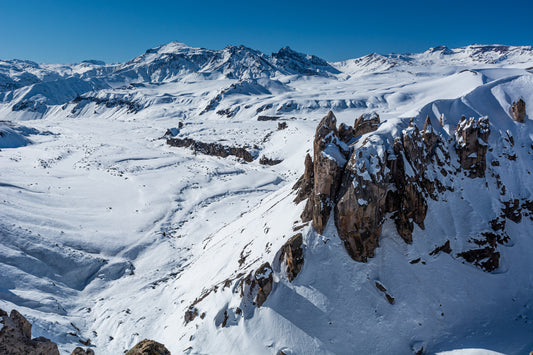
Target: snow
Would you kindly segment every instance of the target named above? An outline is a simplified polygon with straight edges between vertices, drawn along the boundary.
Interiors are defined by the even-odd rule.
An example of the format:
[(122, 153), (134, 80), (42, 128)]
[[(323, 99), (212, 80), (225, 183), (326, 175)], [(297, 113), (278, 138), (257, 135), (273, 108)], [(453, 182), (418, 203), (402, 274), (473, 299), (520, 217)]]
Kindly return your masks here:
[[(0, 122), (0, 156), (0, 309), (15, 308), (32, 319), (34, 336), (44, 336), (58, 343), (62, 353), (70, 353), (82, 339), (90, 338), (97, 353), (121, 353), (146, 337), (162, 342), (175, 354), (191, 347), (190, 353), (316, 353), (408, 353), (420, 346), (430, 353), (482, 347), (506, 354), (529, 352), (533, 345), (531, 258), (531, 220), (524, 216), (521, 223), (506, 222), (512, 243), (499, 247), (501, 266), (495, 273), (485, 273), (455, 255), (471, 246), (467, 239), (487, 230), (487, 222), (500, 214), (500, 199), (531, 199), (533, 78), (525, 69), (533, 56), (530, 47), (472, 46), (454, 49), (438, 48), (419, 54), (381, 56), (376, 54), (342, 63), (329, 63), (333, 69), (314, 76), (300, 73), (307, 65), (315, 73), (326, 65), (310, 56), (289, 52), (290, 61), (281, 61), (245, 47), (228, 47), (219, 51), (197, 49), (175, 42), (152, 49), (126, 63), (109, 65), (95, 64), (53, 65), (19, 61), (0, 61), (0, 116), (9, 122)], [(455, 190), (441, 194), (437, 202), (429, 199), (424, 231), (415, 226), (412, 245), (403, 243), (390, 219), (385, 222), (376, 256), (363, 264), (349, 258), (331, 220), (322, 236), (307, 226), (295, 231), (304, 203), (296, 206), (291, 188), (303, 172), (305, 154), (311, 152), (316, 125), (331, 108), (339, 121), (351, 125), (362, 114), (377, 111), (382, 122), (376, 133), (365, 135), (352, 147), (362, 152), (353, 169), (369, 181), (380, 174), (380, 162), (412, 118), (420, 130), (427, 114), (434, 120), (444, 114), (445, 128), (432, 126), (436, 133), (453, 132), (461, 117), (489, 117), (491, 128), (487, 161), (498, 160), (501, 166), (488, 166), (486, 184), (479, 179), (440, 177)], [(198, 154), (190, 150), (170, 147), (161, 139), (169, 127), (179, 137), (243, 147), (260, 155), (284, 160), (275, 167)], [(267, 261), (273, 266), (274, 289), (263, 306), (245, 308), (240, 316), (239, 280)], [(303, 233), (305, 262), (302, 271), (292, 283), (287, 280), (279, 261), (279, 250), (290, 237), (299, 232)], [(510, 120), (509, 107), (519, 96), (525, 100), (528, 115), (523, 125)], [(194, 306), (206, 317), (184, 324), (184, 313), (194, 301), (212, 291)], [(429, 256), (429, 252), (449, 239), (453, 253)], [(333, 144), (323, 154), (343, 165), (346, 160)], [(391, 306), (375, 287), (378, 280), (397, 301)], [(25, 99), (41, 111), (12, 109)], [(221, 108), (239, 109), (232, 118), (217, 113)], [(216, 108), (199, 115), (218, 94), (220, 99)], [(281, 116), (278, 121), (257, 121), (257, 115)], [(496, 174), (506, 187), (504, 196), (497, 187)], [(454, 148), (450, 147), (452, 166), (458, 166)], [(503, 140), (509, 133), (515, 139), (514, 147)], [(287, 129), (277, 130), (277, 122), (287, 122)], [(225, 311), (228, 316), (227, 327), (220, 327)], [(503, 157), (517, 155), (516, 163)], [(419, 257), (426, 263), (409, 264)], [(407, 174), (415, 174), (407, 163)], [(79, 94), (84, 100), (72, 101)]]

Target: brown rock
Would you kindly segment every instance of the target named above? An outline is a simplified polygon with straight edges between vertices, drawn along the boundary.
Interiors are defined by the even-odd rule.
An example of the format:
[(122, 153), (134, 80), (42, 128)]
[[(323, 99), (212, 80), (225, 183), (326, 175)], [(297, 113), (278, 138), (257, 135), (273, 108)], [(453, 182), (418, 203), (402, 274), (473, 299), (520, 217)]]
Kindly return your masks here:
[(188, 310), (185, 313), (184, 318), (185, 324), (187, 324), (191, 321), (195, 319), (198, 315), (198, 311), (194, 306), (190, 306)]
[(284, 161), (281, 159), (274, 159), (263, 156), (259, 159), (259, 164), (263, 165), (267, 165), (271, 166), (279, 164)]
[(5, 311), (0, 310), (0, 322), (2, 326), (0, 330), (0, 354), (13, 354), (42, 355), (47, 354), (54, 355), (59, 353), (57, 345), (44, 337), (40, 337), (31, 339), (31, 324), (18, 312), (13, 309), (8, 317)]
[(480, 117), (477, 121), (473, 118), (467, 119), (463, 116), (456, 129), (455, 135), (456, 141), (456, 151), (459, 156), (460, 162), (462, 168), (469, 171), (469, 176), (473, 178), (485, 176), (486, 162), (486, 154), (488, 146), (488, 140), (490, 133), (490, 125), (487, 117)]
[(343, 123), (340, 123), (338, 131), (338, 135), (341, 141), (345, 143), (350, 143), (350, 142), (355, 136), (355, 132), (354, 128)]
[(370, 163), (363, 154), (355, 150), (347, 164), (339, 197), (335, 210), (335, 220), (339, 235), (344, 242), (346, 248), (351, 257), (358, 261), (365, 261), (369, 257), (374, 257), (374, 251), (379, 245), (379, 237), (381, 233), (381, 227), (386, 211), (386, 199), (388, 187), (384, 177), (386, 166), (378, 156), (380, 168), (376, 174), (369, 173), (367, 167)]
[(355, 120), (354, 125), (354, 136), (358, 136), (375, 131), (379, 126), (380, 122), (380, 118), (377, 113), (373, 112), (374, 113), (366, 113), (362, 115), (357, 119)]
[(517, 102), (513, 102), (511, 109), (512, 114), (512, 118), (517, 122), (521, 123), (525, 123), (524, 122), (526, 115), (526, 107), (525, 103), (521, 97)]
[(316, 131), (314, 143), (314, 190), (312, 196), (312, 207), (313, 225), (318, 233), (323, 233), (333, 207), (335, 198), (341, 181), (344, 166), (346, 162), (344, 153), (339, 146), (339, 140), (336, 127), (336, 118), (331, 110), (320, 122)]
[(152, 340), (144, 339), (133, 347), (133, 348), (126, 353), (126, 355), (170, 355), (171, 353), (166, 348), (163, 344), (157, 342)]
[(280, 261), (285, 260), (287, 276), (290, 282), (294, 280), (301, 270), (303, 266), (304, 261), (302, 245), (303, 243), (303, 238), (302, 233), (298, 233), (292, 237), (285, 243), (281, 249)]
[(260, 307), (266, 300), (268, 296), (272, 290), (273, 284), (273, 271), (269, 263), (267, 262), (259, 267), (256, 271), (254, 275), (255, 280), (259, 287), (256, 298), (255, 299), (255, 303)]
[[(298, 204), (302, 201), (310, 197), (312, 191), (314, 186), (314, 167), (313, 162), (311, 157), (308, 153), (305, 158), (305, 168), (304, 173), (294, 186), (293, 189), (297, 189), (298, 191), (297, 197), (295, 198), (294, 202)], [(306, 220), (311, 220), (312, 216), (311, 217)]]

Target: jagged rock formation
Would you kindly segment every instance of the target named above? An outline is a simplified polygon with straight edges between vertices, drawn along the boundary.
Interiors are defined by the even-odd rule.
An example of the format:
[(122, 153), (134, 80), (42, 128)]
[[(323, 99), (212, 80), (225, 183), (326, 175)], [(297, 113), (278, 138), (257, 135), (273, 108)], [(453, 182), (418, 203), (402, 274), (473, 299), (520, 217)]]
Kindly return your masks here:
[(486, 161), (486, 154), (488, 146), (488, 138), (490, 134), (490, 129), (489, 122), (487, 117), (480, 117), (477, 121), (473, 118), (467, 119), (463, 116), (460, 121), (455, 132), (455, 137), (457, 142), (456, 147), (457, 153), (459, 156), (461, 167), (466, 170), (469, 170), (470, 177), (485, 177)]
[(166, 143), (171, 146), (178, 147), (186, 147), (190, 148), (196, 152), (199, 152), (203, 154), (222, 157), (235, 156), (249, 162), (253, 161), (253, 155), (244, 148), (240, 147), (235, 147), (225, 146), (221, 144), (215, 143), (208, 143), (197, 141), (193, 139), (189, 138), (167, 138)]
[[(320, 123), (316, 132), (314, 144), (314, 160), (307, 156), (304, 174), (294, 187), (298, 192), (295, 202), (308, 199), (301, 217), (303, 221), (313, 220), (313, 227), (322, 234), (332, 211), (339, 236), (344, 242), (349, 255), (358, 262), (374, 256), (374, 250), (378, 247), (382, 225), (388, 213), (394, 221), (398, 233), (406, 243), (411, 243), (415, 223), (423, 230), (428, 198), (437, 199), (437, 193), (452, 188), (444, 186), (435, 176), (445, 176), (456, 173), (451, 163), (446, 140), (433, 128), (430, 117), (426, 118), (422, 131), (413, 122), (396, 137), (373, 134), (361, 141), (361, 135), (375, 131), (379, 125), (379, 116), (375, 114), (366, 114), (356, 119), (354, 128), (342, 124), (337, 131), (335, 117), (331, 111)], [(462, 166), (472, 178), (485, 176), (486, 154), (490, 132), (488, 117), (477, 119), (462, 119), (456, 130), (456, 149)]]
[(44, 337), (31, 338), (31, 330), (32, 326), (17, 310), (12, 310), (9, 315), (4, 311), (0, 309), (0, 354), (11, 355), (50, 355), (59, 354), (57, 345)]
[(144, 339), (133, 347), (133, 348), (126, 353), (126, 355), (171, 355), (170, 351), (162, 344), (152, 340)]
[(286, 265), (287, 276), (290, 282), (294, 280), (301, 270), (303, 266), (304, 260), (302, 245), (303, 243), (303, 237), (302, 233), (298, 233), (289, 239), (284, 245), (281, 249), (280, 261), (283, 262), (284, 261)]
[(349, 148), (339, 139), (336, 124), (336, 118), (331, 111), (320, 122), (316, 131), (314, 142), (314, 179), (313, 192), (308, 200), (306, 208), (306, 217), (312, 216), (313, 225), (319, 233), (323, 232), (332, 210), (344, 167), (346, 163), (345, 152)]
[(524, 123), (524, 120), (526, 116), (526, 107), (525, 103), (521, 97), (517, 102), (513, 102), (512, 107), (511, 105), (512, 118), (516, 121), (520, 123)]

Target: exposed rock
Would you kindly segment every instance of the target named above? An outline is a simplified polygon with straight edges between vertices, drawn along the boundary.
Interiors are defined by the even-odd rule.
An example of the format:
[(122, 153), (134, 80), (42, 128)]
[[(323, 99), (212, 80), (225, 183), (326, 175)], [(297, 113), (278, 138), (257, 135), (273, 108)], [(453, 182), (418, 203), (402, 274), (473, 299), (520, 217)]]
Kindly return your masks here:
[(435, 255), (441, 252), (443, 252), (449, 254), (452, 252), (450, 245), (450, 241), (448, 240), (447, 239), (446, 243), (440, 246), (436, 247), (433, 251), (428, 254), (434, 256)]
[(279, 164), (284, 161), (281, 159), (273, 159), (262, 156), (259, 160), (259, 164), (264, 165), (269, 165), (271, 166)]
[(274, 106), (271, 104), (267, 104), (263, 105), (256, 109), (257, 114), (258, 113), (272, 108)]
[[(307, 156), (305, 173), (294, 187), (298, 192), (295, 202), (308, 199), (301, 217), (304, 222), (311, 220), (317, 232), (322, 234), (334, 206), (334, 218), (338, 233), (351, 257), (360, 262), (374, 256), (374, 250), (378, 247), (382, 225), (388, 213), (395, 222), (397, 231), (406, 243), (411, 243), (415, 223), (423, 230), (427, 211), (427, 197), (437, 199), (437, 193), (454, 187), (446, 187), (435, 177), (439, 172), (443, 177), (456, 172), (451, 163), (445, 140), (433, 128), (430, 117), (426, 118), (422, 131), (412, 122), (395, 138), (380, 134), (371, 134), (363, 142), (353, 140), (359, 135), (372, 132), (379, 126), (379, 115), (367, 113), (356, 120), (356, 129), (343, 125), (336, 129), (335, 117), (331, 112), (319, 122), (314, 141), (314, 160)], [(473, 150), (479, 153), (479, 159), (474, 159), (474, 163), (464, 163), (471, 174), (484, 173), (485, 155), (490, 131), (487, 117), (478, 120), (462, 121), (456, 133), (458, 139), (457, 150), (464, 153), (464, 159), (473, 159), (467, 153)]]
[(375, 112), (370, 113), (366, 113), (362, 115), (357, 119), (355, 120), (354, 127), (354, 136), (358, 136), (375, 131), (379, 127), (380, 121), (380, 116)]
[(88, 348), (89, 349), (85, 350), (84, 349), (80, 347), (76, 347), (72, 352), (71, 355), (95, 355), (95, 353), (92, 349)]
[(196, 307), (192, 306), (185, 312), (184, 318), (185, 324), (187, 324), (191, 321), (195, 319), (198, 315), (198, 311)]
[(216, 111), (216, 114), (223, 116), (226, 116), (227, 118), (231, 118), (235, 116), (236, 113), (240, 110), (240, 106), (235, 106), (237, 107), (223, 109)]
[(274, 121), (279, 119), (281, 117), (279, 116), (268, 116), (260, 115), (262, 116), (258, 116), (257, 120), (260, 121)]
[[(75, 114), (82, 110), (88, 103), (94, 103), (97, 105), (104, 105), (108, 108), (126, 108), (128, 113), (136, 113), (145, 108), (140, 104), (136, 102), (125, 99), (112, 97), (105, 97), (83, 96), (78, 96), (70, 102), (77, 105), (71, 110), (71, 113)], [(14, 112), (16, 107), (13, 107)]]
[(278, 125), (278, 130), (283, 130), (287, 128), (288, 126), (286, 122), (279, 122)]
[(374, 251), (379, 245), (378, 239), (381, 233), (381, 226), (385, 216), (388, 187), (388, 182), (386, 178), (386, 169), (384, 151), (380, 157), (377, 152), (365, 154), (367, 149), (372, 149), (372, 143), (368, 142), (352, 154), (346, 166), (346, 170), (343, 177), (341, 190), (335, 207), (335, 220), (339, 235), (344, 242), (346, 248), (351, 257), (358, 261), (366, 261), (367, 257), (374, 257)]
[(457, 254), (458, 257), (464, 258), (467, 262), (472, 263), (477, 266), (481, 268), (485, 271), (489, 272), (493, 271), (499, 267), (499, 261), (500, 253), (496, 251), (493, 247), (488, 246), (481, 249), (476, 249), (470, 250)]
[[(305, 168), (304, 173), (293, 187), (293, 189), (298, 190), (297, 196), (294, 201), (297, 204), (306, 199), (309, 198), (314, 186), (314, 167), (313, 162), (311, 157), (308, 153), (305, 158)], [(301, 219), (308, 220), (312, 219), (312, 216), (306, 216)]]
[(343, 123), (340, 123), (338, 131), (338, 135), (341, 141), (348, 144), (355, 136), (355, 132), (354, 128)]
[(133, 347), (133, 348), (126, 353), (126, 355), (171, 355), (170, 351), (162, 344), (152, 340), (144, 339)]
[(313, 225), (319, 234), (323, 232), (335, 203), (335, 199), (341, 182), (343, 169), (346, 162), (346, 155), (341, 146), (341, 142), (337, 135), (336, 118), (331, 110), (320, 122), (316, 131), (314, 142), (314, 190), (308, 202), (312, 205), (312, 215)]
[(512, 114), (512, 118), (516, 121), (523, 124), (526, 116), (526, 107), (525, 103), (521, 97), (517, 102), (513, 102), (511, 109)]
[(168, 145), (176, 147), (188, 147), (197, 152), (208, 155), (222, 157), (235, 156), (244, 160), (247, 162), (251, 162), (253, 160), (253, 156), (245, 148), (239, 147), (234, 147), (226, 146), (216, 143), (206, 143), (202, 142), (189, 138), (168, 138), (166, 142)]
[(458, 154), (460, 162), (462, 168), (469, 171), (469, 176), (473, 178), (485, 176), (486, 162), (486, 154), (488, 146), (488, 140), (490, 133), (490, 129), (489, 122), (487, 117), (480, 117), (477, 121), (473, 118), (467, 119), (463, 116), (458, 125), (455, 132), (457, 154)]
[(51, 354), (49, 355), (59, 354), (57, 345), (44, 337), (31, 338), (31, 329), (32, 325), (16, 310), (12, 310), (9, 317), (6, 312), (0, 309), (0, 354), (11, 354), (38, 355)]
[(255, 302), (259, 308), (266, 300), (268, 296), (272, 290), (273, 284), (273, 270), (268, 262), (266, 262), (257, 269), (254, 275), (255, 280), (259, 287), (255, 301)]
[(380, 282), (376, 281), (375, 284), (376, 288), (380, 291), (384, 293), (385, 297), (389, 303), (390, 305), (394, 304), (395, 300), (394, 296), (393, 298), (388, 292), (387, 294), (387, 290)]
[(287, 276), (290, 282), (294, 280), (301, 270), (303, 266), (304, 260), (302, 245), (303, 243), (303, 238), (302, 233), (298, 233), (292, 237), (285, 243), (281, 249), (280, 261), (284, 260), (286, 264), (286, 268)]

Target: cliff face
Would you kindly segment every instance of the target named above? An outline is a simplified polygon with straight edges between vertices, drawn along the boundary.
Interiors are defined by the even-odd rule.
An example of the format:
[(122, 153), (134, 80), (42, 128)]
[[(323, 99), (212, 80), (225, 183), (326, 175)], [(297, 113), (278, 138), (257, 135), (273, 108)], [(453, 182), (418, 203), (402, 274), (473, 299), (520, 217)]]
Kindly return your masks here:
[[(428, 199), (437, 200), (440, 192), (453, 189), (450, 179), (453, 175), (465, 174), (471, 178), (485, 177), (486, 157), (490, 127), (488, 117), (461, 119), (452, 138), (442, 129), (434, 128), (428, 116), (421, 131), (411, 119), (408, 126), (395, 136), (376, 133), (380, 122), (378, 114), (366, 114), (356, 120), (353, 127), (342, 124), (337, 130), (335, 115), (330, 111), (322, 120), (317, 129), (314, 142), (314, 159), (306, 158), (306, 171), (295, 187), (298, 191), (296, 202), (308, 198), (302, 217), (303, 222), (311, 220), (316, 231), (322, 234), (333, 211), (335, 225), (349, 255), (358, 262), (374, 256), (374, 251), (378, 247), (383, 223), (389, 215), (394, 222), (397, 232), (406, 243), (411, 243), (415, 223), (422, 230), (428, 207)], [(452, 161), (451, 156), (456, 154), (459, 161)]]

